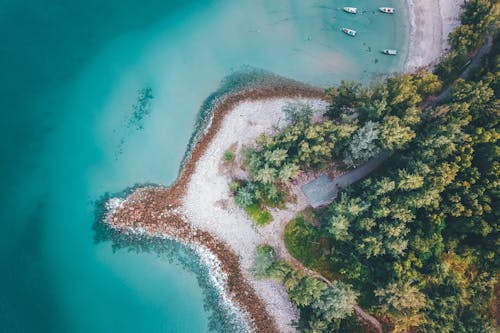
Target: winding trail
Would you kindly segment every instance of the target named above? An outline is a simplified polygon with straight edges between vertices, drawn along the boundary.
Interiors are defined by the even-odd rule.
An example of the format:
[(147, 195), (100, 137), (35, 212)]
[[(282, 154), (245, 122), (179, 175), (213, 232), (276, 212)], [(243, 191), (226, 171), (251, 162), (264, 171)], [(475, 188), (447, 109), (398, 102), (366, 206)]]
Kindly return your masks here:
[[(353, 304), (353, 307), (357, 320), (366, 327), (372, 332), (377, 333), (382, 333), (383, 331), (382, 326), (376, 318), (365, 311), (357, 304)], [(294, 258), (290, 260), (297, 270), (298, 269), (302, 271), (308, 275), (316, 278), (326, 283), (330, 286), (332, 286), (332, 281), (331, 281), (319, 273), (308, 268), (304, 266), (301, 262)]]
[[(472, 58), (466, 65), (463, 71), (458, 78), (467, 79), (470, 75), (472, 71), (478, 67), (485, 56), (489, 54), (493, 46), (493, 36), (488, 36), (485, 43), (473, 54)], [(430, 106), (439, 104), (447, 99), (452, 95), (453, 91), (453, 83), (445, 89), (437, 96), (429, 99), (423, 104), (422, 108), (424, 109)]]

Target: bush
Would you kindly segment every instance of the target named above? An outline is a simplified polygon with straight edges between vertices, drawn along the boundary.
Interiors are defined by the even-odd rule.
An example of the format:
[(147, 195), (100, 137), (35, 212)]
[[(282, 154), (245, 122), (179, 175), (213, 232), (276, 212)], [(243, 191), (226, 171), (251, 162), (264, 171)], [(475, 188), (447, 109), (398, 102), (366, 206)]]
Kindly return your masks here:
[(295, 102), (291, 103), (287, 103), (283, 108), (283, 112), (285, 113), (287, 120), (294, 124), (300, 121), (307, 121), (312, 117), (313, 113), (313, 109), (309, 104), (301, 102)]
[(237, 205), (245, 209), (245, 210), (252, 220), (254, 220), (257, 225), (264, 225), (269, 223), (272, 219), (272, 217), (265, 207), (265, 205), (272, 207), (281, 207), (284, 201), (284, 194), (273, 184), (263, 184), (251, 182), (246, 182), (232, 181), (230, 184), (231, 191), (235, 194), (235, 201)]
[(327, 322), (330, 322), (348, 317), (353, 313), (353, 305), (356, 304), (357, 294), (350, 285), (339, 282), (334, 282), (331, 287), (325, 290), (317, 301), (312, 304), (315, 315)]
[(258, 197), (261, 201), (261, 203), (267, 206), (272, 208), (279, 207), (283, 208), (285, 193), (277, 188), (275, 184), (266, 184), (268, 185), (263, 185), (259, 187), (259, 188), (256, 192)]
[(237, 181), (231, 181), (231, 183), (229, 185), (230, 189), (232, 193), (237, 193), (237, 191), (238, 191), (240, 187), (240, 183)]
[(353, 109), (358, 105), (361, 99), (360, 97), (361, 87), (360, 85), (353, 82), (346, 81), (342, 81), (340, 86), (331, 88), (327, 90), (327, 94), (329, 95), (330, 99), (330, 105), (327, 114), (331, 119), (335, 119), (339, 117), (343, 114), (348, 114), (352, 113)]
[(255, 194), (256, 186), (252, 183), (248, 182), (245, 186), (237, 188), (235, 200), (238, 205), (243, 208), (244, 208), (251, 205), (256, 203), (258, 201)]
[(272, 265), (268, 271), (268, 276), (273, 279), (281, 283), (283, 283), (285, 278), (291, 273), (294, 269), (291, 264), (286, 261), (282, 260), (278, 260), (280, 261), (277, 261)]
[(270, 213), (266, 210), (262, 208), (260, 204), (256, 203), (249, 205), (244, 208), (247, 213), (250, 217), (256, 224), (256, 225), (261, 226), (265, 225), (271, 222), (272, 221), (272, 217)]
[(264, 244), (265, 245), (260, 245), (256, 247), (256, 252), (251, 270), (253, 275), (257, 278), (266, 278), (270, 277), (269, 274), (271, 268), (274, 264), (276, 262), (275, 253), (274, 249), (270, 245)]
[(226, 150), (224, 153), (223, 158), (224, 162), (229, 163), (233, 162), (235, 158), (235, 156), (234, 152), (230, 150)]

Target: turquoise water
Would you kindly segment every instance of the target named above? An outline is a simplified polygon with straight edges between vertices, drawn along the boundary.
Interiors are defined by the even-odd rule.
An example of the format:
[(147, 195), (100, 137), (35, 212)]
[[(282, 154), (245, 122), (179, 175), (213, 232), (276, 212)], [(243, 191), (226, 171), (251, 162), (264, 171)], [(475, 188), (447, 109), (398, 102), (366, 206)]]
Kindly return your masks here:
[[(0, 219), (2, 230), (0, 245), (0, 331), (11, 332), (205, 332), (226, 319), (219, 316), (215, 297), (203, 281), (205, 273), (191, 252), (172, 243), (162, 244), (162, 250), (137, 248), (135, 242), (115, 249), (109, 240), (96, 242), (93, 228), (96, 200), (106, 193), (118, 192), (137, 183), (170, 183), (174, 180), (200, 106), (225, 76), (249, 66), (325, 87), (342, 79), (371, 81), (384, 73), (400, 70), (404, 59), (408, 26), (403, 3), (393, 0), (310, 1), (260, 0), (223, 1), (89, 0), (77, 3), (52, 0), (0, 0), (0, 64), (2, 96), (1, 102), (0, 141), (2, 185)], [(376, 13), (376, 8), (383, 5), (395, 5), (399, 14), (393, 16)], [(338, 9), (345, 5), (357, 6), (367, 11), (355, 17)], [(397, 57), (386, 57), (377, 52), (383, 48), (397, 48), (403, 52)], [(358, 30), (358, 36), (352, 39), (339, 31), (344, 26)]]

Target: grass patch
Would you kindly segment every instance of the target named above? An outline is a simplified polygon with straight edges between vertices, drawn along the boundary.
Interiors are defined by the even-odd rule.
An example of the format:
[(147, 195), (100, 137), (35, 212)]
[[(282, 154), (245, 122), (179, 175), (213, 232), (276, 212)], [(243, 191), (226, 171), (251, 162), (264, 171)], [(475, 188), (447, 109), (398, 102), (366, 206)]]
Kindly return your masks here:
[(271, 214), (264, 208), (263, 209), (259, 203), (256, 203), (245, 207), (245, 210), (250, 217), (256, 224), (256, 225), (261, 226), (265, 225), (271, 222), (272, 218)]
[(285, 244), (290, 254), (309, 268), (320, 273), (322, 275), (331, 280), (335, 279), (335, 275), (333, 274), (331, 264), (328, 258), (330, 251), (330, 242), (328, 238), (323, 237), (319, 229), (305, 220), (304, 216), (300, 215), (288, 223), (285, 228), (285, 232), (284, 236)]

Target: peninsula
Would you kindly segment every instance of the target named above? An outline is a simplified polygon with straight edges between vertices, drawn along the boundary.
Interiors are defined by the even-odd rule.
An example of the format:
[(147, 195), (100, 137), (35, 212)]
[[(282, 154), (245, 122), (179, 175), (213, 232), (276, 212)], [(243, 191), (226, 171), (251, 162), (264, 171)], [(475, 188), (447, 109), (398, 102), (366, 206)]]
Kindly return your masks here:
[[(430, 208), (434, 200), (445, 207), (456, 193), (451, 190), (455, 181), (466, 182), (467, 167), (460, 164), (455, 167), (450, 160), (464, 157), (455, 152), (460, 148), (450, 148), (449, 156), (437, 157), (435, 165), (421, 156), (412, 155), (415, 150), (427, 151), (426, 141), (434, 138), (424, 136), (439, 126), (443, 133), (448, 123), (462, 128), (461, 135), (468, 136), (472, 128), (491, 134), (498, 119), (490, 125), (481, 125), (486, 116), (477, 114), (477, 109), (498, 105), (493, 95), (480, 102), (455, 97), (440, 106), (431, 102), (464, 68), (453, 68), (447, 72), (439, 65), (435, 75), (420, 69), (431, 69), (461, 52), (464, 58), (471, 57), (484, 40), (480, 36), (463, 50), (456, 50), (456, 43), (448, 44), (448, 34), (460, 24), (459, 16), (462, 11), (486, 10), (490, 21), (464, 22), (476, 30), (492, 24), (491, 17), (496, 9), (493, 1), (469, 1), (464, 10), (462, 0), (410, 1), (412, 29), (406, 69), (408, 73), (389, 79), (375, 88), (365, 88), (344, 82), (340, 87), (324, 90), (299, 84), (256, 87), (225, 96), (214, 108), (204, 131), (194, 146), (175, 183), (168, 187), (147, 186), (136, 190), (124, 199), (114, 198), (107, 202), (106, 224), (120, 232), (151, 237), (167, 237), (213, 254), (226, 280), (220, 282), (227, 301), (248, 325), (249, 330), (260, 332), (296, 332), (295, 322), (307, 326), (308, 332), (327, 332), (333, 329), (321, 320), (346, 328), (350, 324), (339, 321), (355, 312), (356, 325), (377, 332), (387, 329), (400, 333), (421, 325), (441, 325), (424, 311), (424, 300), (430, 297), (408, 280), (401, 283), (408, 297), (418, 304), (400, 313), (389, 307), (392, 292), (401, 286), (389, 281), (385, 290), (382, 286), (373, 293), (385, 304), (378, 307), (362, 293), (373, 292), (370, 283), (355, 274), (358, 268), (361, 275), (375, 258), (391, 257), (393, 275), (404, 276), (423, 258), (406, 258), (410, 247), (406, 236), (414, 226), (432, 219), (444, 225), (447, 215), (439, 217)], [(281, 135), (294, 127), (317, 132), (322, 144), (330, 144), (326, 152), (312, 149), (307, 157), (292, 155), (291, 148), (268, 178), (255, 170), (271, 170), (270, 156), (279, 149)], [(364, 173), (344, 182), (334, 193), (340, 192), (342, 200), (327, 200), (318, 206), (329, 206), (319, 213), (311, 208), (311, 198), (305, 195), (304, 186), (322, 175), (329, 179), (347, 175), (380, 156), (384, 156)], [(403, 193), (420, 190), (429, 201), (408, 209), (405, 194), (387, 200), (397, 202), (399, 210), (383, 213), (382, 199), (368, 191), (378, 186), (387, 194), (397, 188)], [(349, 301), (349, 309), (334, 309), (335, 315), (315, 314), (316, 304), (327, 288), (334, 288)], [(427, 243), (441, 231), (421, 236), (427, 250), (439, 254), (440, 264), (451, 270), (462, 264), (463, 257), (446, 242), (447, 252), (440, 252)], [(388, 159), (398, 170), (385, 165), (380, 172), (386, 183), (382, 189), (381, 178), (367, 178), (345, 193), (344, 188), (369, 174)], [(301, 282), (314, 285), (318, 293), (306, 300), (290, 295)], [(348, 255), (332, 249), (346, 243), (356, 244), (357, 248), (352, 250), (353, 258), (325, 259), (329, 256)], [(397, 242), (378, 244), (377, 233), (392, 233)], [(256, 260), (261, 254), (271, 262), (260, 273)], [(456, 133), (449, 136), (443, 150), (462, 141)], [(448, 178), (440, 185), (428, 185), (425, 179)], [(399, 222), (383, 230), (383, 216)], [(487, 64), (475, 83), (495, 69)], [(344, 261), (356, 262), (356, 255), (365, 255), (358, 266), (348, 266)], [(289, 164), (290, 174), (277, 178), (284, 165)], [(311, 249), (318, 250), (316, 261), (306, 257)], [(442, 174), (423, 173), (426, 168), (442, 170)], [(249, 190), (248, 202), (243, 201), (242, 187)], [(356, 202), (357, 216), (346, 216)], [(496, 83), (490, 80), (483, 88), (493, 90)], [(411, 281), (429, 277), (420, 271)], [(459, 111), (458, 103), (467, 104), (467, 111)], [(473, 89), (458, 85), (455, 89), (464, 92)], [(480, 145), (494, 144), (493, 139), (484, 139)], [(362, 236), (369, 240), (363, 243), (352, 239)], [(295, 246), (294, 239), (310, 243)], [(342, 285), (335, 280), (353, 284), (354, 288)], [(492, 236), (485, 225), (484, 238)], [(251, 167), (251, 160), (261, 164), (256, 168)], [(326, 226), (321, 219), (326, 216), (330, 224)], [(470, 112), (470, 118), (464, 117), (460, 112)], [(487, 283), (494, 284), (488, 274)], [(458, 29), (455, 38), (464, 32)], [(400, 261), (408, 266), (405, 272)], [(302, 314), (307, 312), (307, 324)], [(315, 140), (312, 133), (307, 139)]]

